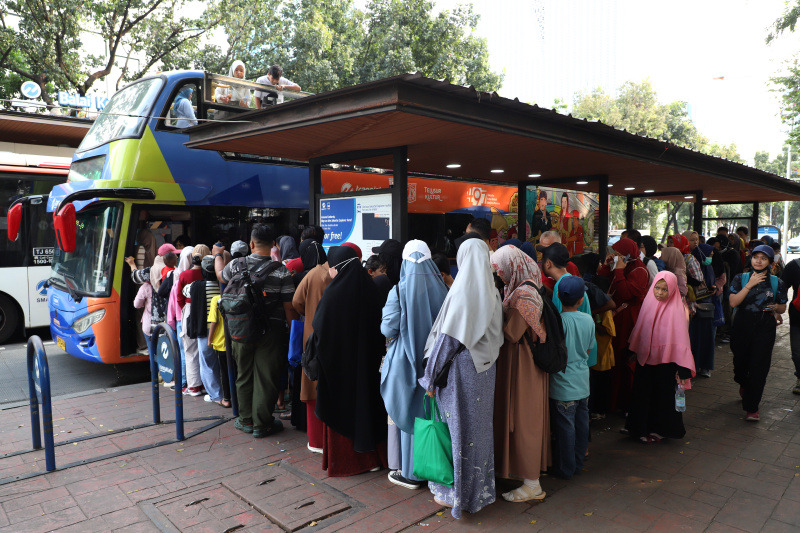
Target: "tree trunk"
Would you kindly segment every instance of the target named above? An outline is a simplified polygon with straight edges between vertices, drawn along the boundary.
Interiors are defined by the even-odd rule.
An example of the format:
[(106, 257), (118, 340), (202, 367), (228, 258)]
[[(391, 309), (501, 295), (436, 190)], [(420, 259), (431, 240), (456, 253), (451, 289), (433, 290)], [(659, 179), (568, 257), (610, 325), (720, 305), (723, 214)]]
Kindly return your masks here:
[(670, 224), (674, 222), (676, 228), (677, 230), (677, 222), (676, 215), (678, 210), (680, 206), (680, 203), (672, 203), (668, 205), (667, 212), (667, 222), (660, 242), (665, 243), (666, 239), (669, 232)]

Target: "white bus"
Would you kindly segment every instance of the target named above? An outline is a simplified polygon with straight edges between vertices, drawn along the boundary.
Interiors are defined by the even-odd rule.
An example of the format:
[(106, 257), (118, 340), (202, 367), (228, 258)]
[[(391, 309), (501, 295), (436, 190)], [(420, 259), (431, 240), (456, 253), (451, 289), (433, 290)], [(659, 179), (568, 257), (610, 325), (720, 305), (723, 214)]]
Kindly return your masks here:
[[(14, 151), (0, 151), (0, 345), (22, 328), (44, 327), (50, 324), (45, 283), (49, 276), (55, 241), (52, 218), (46, 211), (46, 196), (55, 184), (66, 182), (71, 158), (72, 148), (37, 146), (30, 147), (36, 154), (19, 153), (25, 147), (17, 144)], [(33, 200), (33, 209), (25, 209), (18, 239), (13, 242), (7, 238), (8, 222), (7, 217), (9, 206), (19, 198), (32, 195), (44, 195), (41, 199)]]

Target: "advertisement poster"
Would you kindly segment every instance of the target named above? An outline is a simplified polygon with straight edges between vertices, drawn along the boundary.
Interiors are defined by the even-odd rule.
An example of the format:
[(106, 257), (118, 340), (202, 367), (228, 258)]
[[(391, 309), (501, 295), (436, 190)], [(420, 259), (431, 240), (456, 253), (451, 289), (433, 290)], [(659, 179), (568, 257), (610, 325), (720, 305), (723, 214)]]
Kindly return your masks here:
[(325, 232), (324, 246), (326, 250), (333, 246), (338, 246), (346, 242), (350, 242), (359, 246), (365, 256), (369, 255), (373, 247), (377, 247), (385, 240), (391, 238), (392, 230), (392, 223), (391, 214), (392, 208), (391, 193), (323, 199), (320, 200), (320, 224)]
[[(408, 213), (469, 213), (485, 217), (490, 213), (504, 214), (517, 212), (518, 187), (499, 185), (479, 184), (454, 180), (441, 180), (409, 176), (408, 181)], [(342, 193), (389, 188), (391, 175), (328, 170), (322, 170), (323, 193)]]
[(529, 241), (537, 244), (541, 235), (544, 231), (555, 231), (559, 233), (562, 243), (569, 249), (570, 256), (598, 250), (594, 232), (595, 216), (599, 202), (597, 194), (547, 187), (538, 187), (530, 186), (527, 191), (527, 215), (531, 230)]

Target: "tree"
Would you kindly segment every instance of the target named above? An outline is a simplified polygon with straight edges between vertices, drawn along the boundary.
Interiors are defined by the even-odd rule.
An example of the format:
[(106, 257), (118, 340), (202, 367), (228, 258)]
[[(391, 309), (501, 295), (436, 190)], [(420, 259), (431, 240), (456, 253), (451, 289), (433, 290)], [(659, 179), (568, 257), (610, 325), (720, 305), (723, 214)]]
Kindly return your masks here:
[[(576, 117), (599, 121), (635, 134), (660, 139), (688, 148), (734, 161), (742, 161), (735, 145), (720, 145), (701, 135), (689, 118), (686, 102), (677, 101), (664, 105), (660, 103), (649, 79), (639, 82), (628, 81), (622, 85), (615, 96), (605, 93), (601, 87), (588, 93), (580, 92), (575, 95), (572, 114)], [(662, 235), (663, 242), (672, 227), (676, 233), (681, 227), (690, 227), (693, 219), (693, 210), (691, 204), (679, 202), (668, 202), (651, 199), (636, 199), (634, 203), (634, 225), (636, 229), (647, 229), (653, 236)], [(613, 227), (625, 227), (627, 206), (624, 197), (612, 195), (609, 221)]]
[(227, 72), (228, 66), (235, 58), (244, 61), (248, 67), (248, 77), (252, 78), (265, 73), (271, 64), (281, 64), (289, 77), (308, 91), (319, 92), (409, 72), (420, 72), (429, 77), (449, 80), (453, 83), (472, 86), (485, 91), (495, 91), (501, 86), (503, 75), (490, 71), (487, 42), (473, 34), (479, 18), (468, 5), (433, 15), (433, 3), (426, 0), (371, 0), (363, 11), (355, 7), (353, 0), (288, 0), (273, 14), (270, 5), (253, 0), (235, 0), (235, 6), (223, 22), (229, 46), (226, 53), (206, 54), (208, 61), (202, 66), (217, 72)]
[[(161, 61), (169, 61), (170, 57), (220, 23), (224, 12), (219, 3), (226, 0), (211, 0), (197, 18), (180, 17), (176, 14), (189, 5), (189, 0), (96, 0), (89, 2), (82, 0), (50, 0), (46, 1), (4, 0), (0, 5), (0, 69), (37, 83), (41, 87), (43, 100), (48, 104), (53, 104), (53, 99), (49, 92), (55, 87), (75, 89), (80, 95), (85, 95), (95, 82), (111, 73), (120, 58), (139, 52), (147, 58), (138, 70), (131, 71), (127, 58), (120, 66), (123, 72), (119, 81), (137, 78)], [(105, 47), (104, 54), (92, 54), (85, 58), (82, 54), (87, 33), (83, 28), (95, 28)]]

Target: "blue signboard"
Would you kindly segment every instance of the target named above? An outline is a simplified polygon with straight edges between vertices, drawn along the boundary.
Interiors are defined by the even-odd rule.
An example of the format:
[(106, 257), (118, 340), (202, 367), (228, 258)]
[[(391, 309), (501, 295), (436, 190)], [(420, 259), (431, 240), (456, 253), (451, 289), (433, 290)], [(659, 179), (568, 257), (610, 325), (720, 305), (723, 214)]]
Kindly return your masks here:
[(174, 375), (174, 361), (172, 351), (172, 346), (167, 335), (161, 334), (158, 339), (156, 346), (156, 359), (159, 372), (164, 382), (169, 382), (173, 381)]
[(325, 199), (320, 201), (320, 225), (325, 229), (325, 243), (329, 246), (337, 246), (347, 242), (354, 230), (356, 225), (356, 198), (351, 197), (347, 198)]

